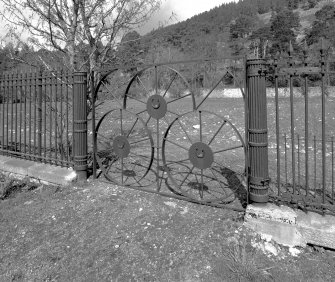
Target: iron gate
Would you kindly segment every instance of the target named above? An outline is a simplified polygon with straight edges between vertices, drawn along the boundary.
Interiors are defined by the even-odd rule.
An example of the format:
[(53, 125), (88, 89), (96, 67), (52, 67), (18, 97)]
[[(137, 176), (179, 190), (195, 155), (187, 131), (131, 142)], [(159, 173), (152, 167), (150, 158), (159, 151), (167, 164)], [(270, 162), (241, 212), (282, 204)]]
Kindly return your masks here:
[[(113, 101), (105, 101), (100, 107), (109, 108), (108, 111), (95, 109), (97, 122), (94, 128), (94, 175), (103, 174), (109, 181), (121, 185), (210, 205), (229, 207), (233, 209), (243, 210), (247, 202), (246, 176), (245, 169), (247, 161), (246, 156), (246, 148), (243, 136), (245, 119), (243, 98), (244, 94), (243, 75), (239, 79), (235, 73), (244, 73), (245, 61), (242, 57), (231, 59), (197, 60), (150, 65), (140, 70), (136, 67), (110, 70), (100, 80), (96, 93), (99, 102), (104, 95)], [(236, 103), (240, 107), (239, 112), (230, 109), (234, 115), (224, 112), (229, 109), (217, 104), (223, 92), (234, 91), (227, 88), (234, 86), (239, 88)], [(239, 116), (239, 128), (229, 119)]]
[[(309, 59), (305, 49), (302, 56), (294, 55), (291, 47), (287, 56), (281, 54), (280, 58), (246, 60), (242, 58), (214, 60), (196, 60), (163, 64), (154, 64), (139, 71), (135, 68), (115, 69), (107, 73), (101, 80), (96, 94), (113, 96), (112, 109), (102, 115), (94, 129), (95, 156), (99, 173), (104, 174), (107, 179), (117, 184), (206, 204), (242, 210), (249, 201), (282, 203), (322, 213), (335, 213), (334, 196), (334, 128), (333, 123), (335, 71), (335, 65), (322, 47), (320, 51), (320, 62)], [(215, 95), (230, 91), (231, 86), (240, 87), (240, 103), (230, 103), (228, 99), (215, 100)]]

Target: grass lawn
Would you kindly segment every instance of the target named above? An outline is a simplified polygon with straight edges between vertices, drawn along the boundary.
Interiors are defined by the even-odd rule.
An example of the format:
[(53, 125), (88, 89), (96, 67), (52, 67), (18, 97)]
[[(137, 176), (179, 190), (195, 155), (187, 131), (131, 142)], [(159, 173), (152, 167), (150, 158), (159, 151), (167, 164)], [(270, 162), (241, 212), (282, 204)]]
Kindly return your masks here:
[(86, 184), (67, 187), (39, 187), (19, 181), (11, 184), (12, 189), (0, 203), (0, 281), (334, 281), (335, 253), (318, 248), (307, 247), (298, 257), (291, 256), (288, 249), (274, 245), (278, 252), (278, 256), (272, 256), (252, 247), (261, 240), (243, 227), (243, 213), (194, 204), (117, 186), (99, 181), (91, 181)]

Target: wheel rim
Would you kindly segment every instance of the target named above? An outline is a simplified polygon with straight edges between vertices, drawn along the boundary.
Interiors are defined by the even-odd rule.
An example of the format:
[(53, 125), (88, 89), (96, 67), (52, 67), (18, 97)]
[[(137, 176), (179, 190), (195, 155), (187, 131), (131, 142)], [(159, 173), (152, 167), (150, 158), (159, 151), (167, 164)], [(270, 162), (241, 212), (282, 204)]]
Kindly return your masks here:
[(210, 112), (200, 110), (187, 113), (176, 118), (170, 125), (164, 135), (162, 149), (163, 164), (168, 175), (169, 187), (173, 189), (177, 193), (201, 202), (210, 203), (227, 203), (232, 202), (237, 198), (241, 199), (245, 197), (245, 187), (243, 187), (245, 167), (245, 147), (243, 139), (233, 124), (225, 118)]
[(152, 137), (142, 118), (135, 114), (123, 109), (116, 109), (108, 112), (101, 118), (96, 127), (96, 135), (97, 145), (96, 158), (97, 162), (105, 177), (114, 183), (126, 186), (146, 186), (150, 184), (149, 181), (144, 179), (150, 170), (153, 160), (153, 142)]

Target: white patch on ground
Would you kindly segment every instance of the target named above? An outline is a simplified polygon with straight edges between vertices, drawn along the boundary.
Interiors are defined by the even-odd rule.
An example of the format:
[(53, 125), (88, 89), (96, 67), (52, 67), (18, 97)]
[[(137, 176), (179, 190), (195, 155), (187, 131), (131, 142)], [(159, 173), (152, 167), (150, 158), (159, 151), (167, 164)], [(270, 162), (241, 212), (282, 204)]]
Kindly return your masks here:
[(179, 213), (183, 214), (186, 214), (188, 211), (188, 207), (184, 207), (182, 211)]
[(291, 247), (290, 246), (289, 251), (291, 255), (296, 257), (297, 256), (302, 252), (298, 249), (293, 247)]
[(258, 242), (252, 241), (251, 244), (253, 247), (261, 251), (265, 254), (271, 256), (278, 256), (278, 252), (279, 253), (277, 249), (274, 245), (269, 242)]
[(171, 207), (176, 208), (177, 204), (173, 202), (165, 202), (163, 203)]
[(71, 173), (65, 176), (65, 180), (68, 181), (72, 181), (76, 179), (77, 175), (75, 171), (72, 171)]
[(198, 123), (197, 125), (193, 125), (193, 128), (196, 129), (200, 129), (200, 125)]
[(259, 236), (261, 236), (261, 239), (267, 242), (270, 242), (272, 238), (272, 236), (267, 234), (263, 234), (263, 233)]

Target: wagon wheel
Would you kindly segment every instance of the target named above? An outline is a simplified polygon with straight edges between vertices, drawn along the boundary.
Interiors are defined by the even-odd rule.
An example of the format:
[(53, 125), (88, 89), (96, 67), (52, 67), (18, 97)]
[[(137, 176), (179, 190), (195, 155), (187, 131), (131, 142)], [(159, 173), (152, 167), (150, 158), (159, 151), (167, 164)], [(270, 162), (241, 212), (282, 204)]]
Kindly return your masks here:
[(246, 194), (245, 188), (243, 184), (245, 172), (245, 147), (243, 139), (234, 125), (228, 120), (220, 116), (210, 112), (197, 110), (177, 117), (170, 125), (163, 138), (162, 153), (163, 163), (168, 176), (169, 188), (171, 188), (176, 192), (197, 201), (207, 203), (228, 203), (233, 202), (237, 197), (244, 203)]
[(116, 184), (127, 186), (145, 186), (149, 184), (143, 179), (148, 173), (151, 167), (153, 160), (153, 140), (142, 118), (124, 109), (115, 109), (106, 113), (99, 121), (96, 127), (96, 133), (97, 147), (96, 156), (97, 162), (105, 177), (109, 180)]
[[(124, 108), (130, 109), (142, 117), (150, 132), (152, 134), (155, 145), (156, 151), (155, 157), (156, 161), (156, 172), (159, 191), (161, 184), (159, 182), (160, 174), (164, 172), (160, 160), (160, 151), (161, 137), (164, 133), (173, 119), (177, 116), (180, 111), (185, 111), (185, 104), (188, 109), (187, 111), (195, 109), (195, 98), (186, 79), (177, 71), (167, 66), (154, 66), (141, 70), (135, 74), (128, 85), (124, 97), (123, 104)], [(183, 106), (180, 106), (181, 99), (186, 99), (189, 98)]]

